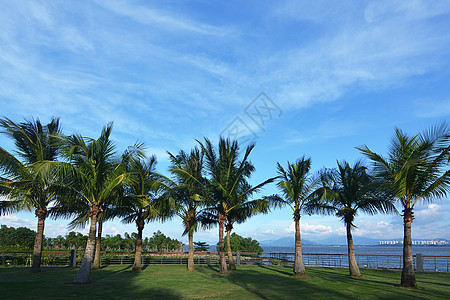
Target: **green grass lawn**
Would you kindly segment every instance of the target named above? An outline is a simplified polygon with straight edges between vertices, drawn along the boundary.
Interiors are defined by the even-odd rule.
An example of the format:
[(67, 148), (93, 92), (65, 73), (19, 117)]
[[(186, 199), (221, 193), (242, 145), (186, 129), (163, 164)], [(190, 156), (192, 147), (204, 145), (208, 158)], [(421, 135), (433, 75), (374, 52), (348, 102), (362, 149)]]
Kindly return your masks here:
[(44, 268), (41, 273), (33, 274), (26, 268), (0, 268), (0, 299), (60, 299), (64, 298), (91, 299), (239, 299), (375, 299), (383, 298), (390, 299), (450, 299), (450, 273), (420, 272), (416, 274), (419, 289), (411, 290), (394, 286), (400, 282), (400, 272), (383, 270), (362, 270), (363, 278), (352, 278), (347, 275), (347, 269), (315, 268), (307, 268), (309, 278), (293, 278), (289, 267), (243, 266), (227, 275), (219, 275), (217, 266), (199, 266), (195, 272), (188, 272), (182, 265), (168, 266), (153, 265), (146, 268), (142, 273), (136, 274), (131, 272), (131, 266), (114, 266), (91, 272), (91, 284), (78, 286), (70, 284), (77, 270), (73, 268)]

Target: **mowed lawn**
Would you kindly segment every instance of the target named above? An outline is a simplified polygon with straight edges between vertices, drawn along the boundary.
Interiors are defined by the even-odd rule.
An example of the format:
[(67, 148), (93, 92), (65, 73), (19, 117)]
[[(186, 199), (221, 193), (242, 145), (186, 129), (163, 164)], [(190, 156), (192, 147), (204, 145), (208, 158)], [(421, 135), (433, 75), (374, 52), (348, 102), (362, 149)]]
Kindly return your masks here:
[(307, 268), (309, 278), (295, 278), (291, 276), (291, 268), (276, 266), (243, 266), (227, 275), (219, 275), (217, 266), (199, 266), (195, 272), (188, 272), (182, 265), (170, 266), (153, 265), (145, 268), (142, 273), (135, 274), (130, 271), (130, 266), (110, 266), (91, 273), (91, 283), (86, 285), (72, 285), (71, 282), (76, 272), (75, 268), (44, 268), (41, 273), (33, 274), (26, 268), (0, 268), (0, 299), (143, 299), (310, 299), (412, 299), (450, 299), (450, 273), (420, 272), (416, 273), (419, 289), (413, 290), (398, 287), (400, 276), (400, 271), (374, 270), (362, 270), (363, 278), (352, 278), (347, 275), (347, 269), (317, 268)]

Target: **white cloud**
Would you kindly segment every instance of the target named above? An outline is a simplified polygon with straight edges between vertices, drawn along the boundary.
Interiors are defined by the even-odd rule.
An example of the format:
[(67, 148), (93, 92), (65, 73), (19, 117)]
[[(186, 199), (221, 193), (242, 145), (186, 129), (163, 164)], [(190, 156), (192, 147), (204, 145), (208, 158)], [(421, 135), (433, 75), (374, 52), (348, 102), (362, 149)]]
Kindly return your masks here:
[(402, 227), (397, 226), (384, 221), (379, 222), (373, 221), (366, 221), (362, 220), (356, 223), (357, 227), (352, 229), (353, 236), (358, 236), (376, 239), (387, 238), (397, 238), (402, 236)]
[[(327, 225), (317, 224), (301, 223), (300, 226), (301, 233), (307, 235), (311, 235), (315, 234), (324, 235), (332, 233), (333, 231), (332, 227)], [(293, 221), (289, 226), (283, 230), (287, 233), (294, 233), (295, 231), (295, 224)]]
[(387, 222), (383, 221), (381, 221), (377, 223), (377, 227), (382, 228), (387, 228), (391, 226), (391, 224)]
[(36, 227), (37, 223), (37, 219), (36, 218), (36, 223), (26, 218), (21, 218), (16, 215), (12, 214), (7, 214), (9, 215), (4, 215), (0, 216), (0, 224), (9, 226), (10, 227), (25, 227), (30, 228), (34, 230), (37, 230), (33, 227)]
[(123, 236), (125, 231), (122, 229), (120, 230), (118, 229), (113, 225), (108, 224), (102, 228), (102, 231), (103, 235), (110, 234), (108, 235), (114, 236), (118, 234), (121, 234)]
[(270, 234), (275, 235), (275, 234), (274, 230), (270, 229), (268, 229), (262, 232), (262, 233), (266, 234)]
[(413, 222), (421, 224), (434, 223), (438, 222), (442, 219), (443, 215), (442, 209), (440, 205), (436, 204), (427, 204), (429, 205), (425, 208), (421, 209), (416, 209), (414, 213), (415, 220)]
[[(61, 235), (61, 236), (65, 236), (70, 231), (66, 228), (68, 227), (64, 224), (60, 224), (55, 222), (52, 222), (47, 219), (47, 221), (45, 224), (44, 231), (44, 235), (47, 237), (55, 237)], [(87, 233), (86, 229), (83, 230), (77, 229), (76, 232), (82, 232), (83, 234), (87, 234)], [(31, 228), (34, 230), (36, 229)]]

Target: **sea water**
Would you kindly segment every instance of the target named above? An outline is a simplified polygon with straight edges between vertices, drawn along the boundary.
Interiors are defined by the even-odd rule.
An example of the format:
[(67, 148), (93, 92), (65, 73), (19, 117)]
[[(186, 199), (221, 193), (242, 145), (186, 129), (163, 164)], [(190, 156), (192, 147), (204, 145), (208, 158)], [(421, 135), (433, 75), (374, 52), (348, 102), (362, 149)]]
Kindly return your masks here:
[[(388, 246), (384, 245), (380, 246), (376, 245), (372, 246), (360, 245), (354, 245), (355, 253), (358, 254), (392, 255), (402, 255), (403, 247), (402, 245)], [(347, 254), (347, 245), (304, 245), (302, 248), (302, 253), (308, 253), (315, 254), (319, 253), (326, 254)], [(450, 255), (450, 246), (412, 246), (412, 250), (413, 254), (419, 253), (423, 255)], [(290, 247), (274, 247), (269, 246), (263, 247), (264, 253), (294, 253), (295, 249), (294, 246)]]

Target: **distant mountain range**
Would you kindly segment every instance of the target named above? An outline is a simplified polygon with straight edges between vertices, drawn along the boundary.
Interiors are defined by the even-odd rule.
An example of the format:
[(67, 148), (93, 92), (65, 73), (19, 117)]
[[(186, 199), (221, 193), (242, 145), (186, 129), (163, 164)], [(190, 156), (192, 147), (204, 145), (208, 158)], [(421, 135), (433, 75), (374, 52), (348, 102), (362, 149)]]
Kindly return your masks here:
[[(308, 240), (306, 239), (302, 239), (302, 245), (346, 245), (347, 241), (346, 236), (335, 236), (326, 239), (315, 241)], [(286, 237), (274, 240), (269, 240), (261, 241), (260, 244), (263, 247), (293, 247), (295, 244), (295, 237), (294, 236), (290, 237)], [(380, 240), (381, 239), (375, 239), (357, 236), (352, 237), (354, 241), (354, 245), (378, 245)], [(416, 241), (422, 241), (429, 240), (431, 239), (412, 239)], [(400, 238), (398, 239), (387, 239), (390, 240), (396, 240), (400, 241), (404, 239)], [(436, 238), (439, 240), (449, 241), (448, 240), (441, 238)]]
[[(294, 246), (295, 244), (295, 238), (293, 237), (285, 237), (280, 239), (272, 240), (267, 240), (259, 242), (259, 244), (263, 247), (287, 247)], [(302, 245), (317, 245), (319, 244), (305, 239), (302, 239)]]

